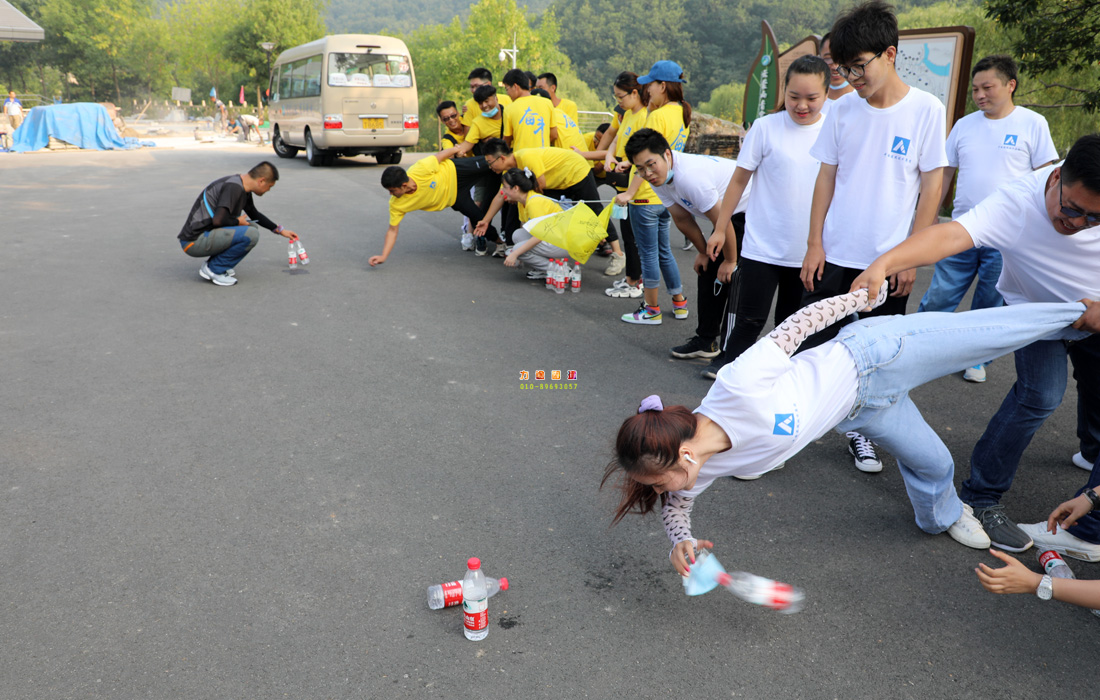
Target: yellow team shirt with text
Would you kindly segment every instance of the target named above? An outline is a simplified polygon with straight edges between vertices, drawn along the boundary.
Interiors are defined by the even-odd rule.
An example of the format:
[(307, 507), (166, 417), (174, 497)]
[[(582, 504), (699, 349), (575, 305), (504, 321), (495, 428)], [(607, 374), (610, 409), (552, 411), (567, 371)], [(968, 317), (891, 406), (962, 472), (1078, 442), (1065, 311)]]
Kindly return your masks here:
[[(466, 101), (465, 105), (466, 111), (461, 117), (462, 123), (467, 126), (471, 125), (476, 117), (482, 116), (480, 106), (472, 97)], [(496, 96), (501, 110), (512, 103), (511, 98), (506, 94), (498, 93)]]
[(549, 99), (537, 96), (527, 95), (514, 101), (504, 113), (504, 137), (511, 136), (513, 140), (511, 146), (514, 151), (529, 148), (542, 148), (551, 146), (550, 129), (556, 126), (553, 106)]
[[(616, 113), (611, 126), (617, 129), (617, 137), (615, 154), (616, 158), (623, 162), (629, 162), (626, 157), (626, 145), (630, 137), (639, 130), (646, 127), (649, 114), (646, 109), (641, 109), (636, 112), (628, 111), (620, 118)], [(643, 180), (634, 200), (650, 204), (660, 204), (661, 202), (648, 182)], [(632, 167), (630, 171), (631, 179), (636, 173), (636, 169)], [(625, 192), (625, 187), (619, 190)]]
[(553, 146), (560, 148), (571, 149), (575, 147), (582, 151), (587, 149), (584, 137), (576, 121), (559, 108), (555, 108), (555, 117), (558, 139), (554, 141)]

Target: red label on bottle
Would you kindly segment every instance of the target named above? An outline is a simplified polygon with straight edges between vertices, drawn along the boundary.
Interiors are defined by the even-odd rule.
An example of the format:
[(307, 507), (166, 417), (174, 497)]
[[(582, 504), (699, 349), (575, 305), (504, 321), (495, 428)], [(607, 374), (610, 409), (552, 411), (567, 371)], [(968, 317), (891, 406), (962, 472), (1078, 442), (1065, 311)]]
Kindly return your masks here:
[(469, 602), (464, 602), (464, 625), (466, 629), (472, 632), (478, 632), (487, 629), (488, 625), (488, 608), (486, 598), (479, 601)]
[(767, 606), (778, 610), (786, 609), (791, 604), (793, 596), (793, 587), (788, 584), (778, 582), (774, 582), (771, 593), (771, 599)]
[(1064, 564), (1064, 561), (1058, 552), (1051, 550), (1042, 553), (1039, 557), (1039, 561), (1045, 572), (1049, 574), (1052, 567), (1053, 567), (1060, 563)]
[(450, 607), (462, 604), (463, 600), (462, 584), (461, 581), (454, 581), (442, 584), (444, 607)]

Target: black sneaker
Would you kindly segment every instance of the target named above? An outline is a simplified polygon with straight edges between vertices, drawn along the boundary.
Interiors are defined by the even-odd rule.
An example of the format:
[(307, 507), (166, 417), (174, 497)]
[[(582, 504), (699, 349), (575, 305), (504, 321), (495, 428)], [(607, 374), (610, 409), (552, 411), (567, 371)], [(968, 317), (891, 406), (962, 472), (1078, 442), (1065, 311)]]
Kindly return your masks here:
[(1023, 552), (1033, 546), (1033, 539), (1021, 529), (1004, 514), (1004, 505), (996, 504), (990, 507), (974, 508), (974, 515), (980, 523), (994, 546), (1012, 552)]
[(698, 336), (694, 336), (684, 344), (672, 348), (670, 352), (672, 356), (680, 359), (701, 358), (712, 358), (717, 356), (721, 352), (716, 340), (705, 340)]
[(719, 353), (701, 373), (702, 378), (713, 380), (715, 379), (719, 370), (727, 364), (724, 353)]
[(475, 238), (475, 256), (485, 256), (487, 253), (487, 242), (485, 236), (479, 236)]
[(882, 471), (883, 467), (882, 462), (878, 457), (873, 442), (858, 432), (847, 432), (845, 436), (849, 438), (848, 451), (853, 458), (855, 467), (863, 473), (877, 473)]

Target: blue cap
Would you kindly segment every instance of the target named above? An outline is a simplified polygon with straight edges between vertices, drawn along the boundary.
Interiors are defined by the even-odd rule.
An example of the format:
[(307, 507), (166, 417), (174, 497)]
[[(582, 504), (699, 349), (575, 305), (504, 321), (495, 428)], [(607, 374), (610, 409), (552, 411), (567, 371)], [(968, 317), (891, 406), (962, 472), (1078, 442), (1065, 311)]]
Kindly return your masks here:
[(647, 84), (655, 81), (684, 83), (682, 76), (683, 72), (680, 66), (676, 62), (667, 60), (663, 60), (655, 62), (647, 75), (642, 76), (637, 79), (639, 84)]

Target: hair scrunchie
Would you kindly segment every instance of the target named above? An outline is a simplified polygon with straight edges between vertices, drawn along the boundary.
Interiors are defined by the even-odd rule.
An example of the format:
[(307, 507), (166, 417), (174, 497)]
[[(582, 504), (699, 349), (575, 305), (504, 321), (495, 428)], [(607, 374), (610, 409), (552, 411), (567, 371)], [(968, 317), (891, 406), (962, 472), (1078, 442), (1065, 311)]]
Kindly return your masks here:
[(643, 399), (638, 409), (638, 413), (642, 413), (649, 410), (663, 411), (663, 403), (658, 395), (654, 394)]
[(530, 169), (529, 167), (525, 167), (523, 171), (523, 172), (526, 177), (534, 179), (534, 177), (533, 173)]

